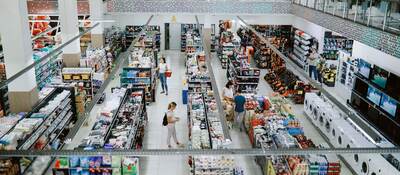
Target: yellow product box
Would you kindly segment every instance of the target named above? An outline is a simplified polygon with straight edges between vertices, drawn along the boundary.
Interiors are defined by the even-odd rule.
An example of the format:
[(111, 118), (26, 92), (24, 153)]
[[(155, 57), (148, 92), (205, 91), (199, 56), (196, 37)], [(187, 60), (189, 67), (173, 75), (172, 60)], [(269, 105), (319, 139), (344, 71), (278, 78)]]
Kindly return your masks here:
[(73, 77), (71, 77), (75, 80), (78, 80), (82, 78), (78, 75), (73, 75)]
[(82, 74), (82, 79), (87, 80), (89, 79), (89, 74)]
[(71, 75), (69, 74), (63, 74), (63, 78), (66, 80), (70, 80), (71, 79)]

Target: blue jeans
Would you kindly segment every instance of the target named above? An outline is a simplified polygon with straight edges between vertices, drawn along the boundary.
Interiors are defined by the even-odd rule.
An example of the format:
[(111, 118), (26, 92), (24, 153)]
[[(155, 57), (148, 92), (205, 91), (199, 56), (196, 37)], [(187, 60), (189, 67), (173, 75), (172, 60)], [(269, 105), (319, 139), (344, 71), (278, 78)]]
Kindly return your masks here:
[[(316, 66), (309, 65), (309, 77), (311, 78), (315, 77), (314, 78), (314, 80), (318, 80), (317, 81), (319, 80), (318, 76), (318, 72)], [(313, 74), (313, 77), (312, 76)]]
[(167, 79), (165, 75), (165, 73), (160, 73), (160, 76), (159, 74), (162, 88), (162, 90), (168, 92)]

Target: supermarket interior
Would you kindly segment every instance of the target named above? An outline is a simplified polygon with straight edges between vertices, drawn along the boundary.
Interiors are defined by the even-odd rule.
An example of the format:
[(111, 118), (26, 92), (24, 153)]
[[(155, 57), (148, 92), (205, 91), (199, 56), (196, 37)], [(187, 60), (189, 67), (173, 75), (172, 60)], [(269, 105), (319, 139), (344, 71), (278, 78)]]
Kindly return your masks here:
[(400, 2), (396, 0), (0, 0), (0, 116), (0, 175), (257, 175), (400, 175), (400, 20)]

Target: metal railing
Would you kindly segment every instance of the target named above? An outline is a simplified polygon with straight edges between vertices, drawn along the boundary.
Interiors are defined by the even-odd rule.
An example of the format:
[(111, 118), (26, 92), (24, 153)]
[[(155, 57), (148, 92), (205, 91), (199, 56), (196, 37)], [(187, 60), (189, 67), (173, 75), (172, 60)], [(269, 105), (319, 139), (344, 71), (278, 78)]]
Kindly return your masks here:
[[(380, 5), (374, 5), (372, 0), (358, 0), (354, 1), (350, 0), (292, 0), (292, 3), (298, 5), (316, 10), (328, 14), (335, 16), (358, 23), (366, 26), (375, 28), (384, 31), (395, 34), (400, 34), (400, 11), (394, 12), (391, 11), (391, 5), (395, 5), (400, 6), (400, 2), (392, 1), (376, 0), (376, 2), (387, 2), (385, 3), (376, 3)], [(374, 11), (371, 9), (376, 9)]]

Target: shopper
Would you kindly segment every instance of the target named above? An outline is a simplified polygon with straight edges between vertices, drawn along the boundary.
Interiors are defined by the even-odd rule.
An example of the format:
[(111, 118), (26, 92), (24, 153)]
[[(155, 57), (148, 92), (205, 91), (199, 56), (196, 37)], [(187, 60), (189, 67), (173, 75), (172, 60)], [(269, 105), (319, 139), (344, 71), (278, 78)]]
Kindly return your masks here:
[(165, 73), (168, 69), (168, 68), (165, 58), (166, 57), (162, 57), (161, 59), (158, 67), (159, 71), (159, 76), (161, 83), (162, 88), (162, 92), (160, 93), (166, 93), (166, 95), (168, 95), (168, 91), (167, 78), (165, 74)]
[(225, 86), (223, 90), (223, 98), (224, 100), (229, 102), (233, 102), (234, 93), (233, 92), (233, 85), (232, 81), (228, 81)]
[(319, 56), (315, 49), (313, 48), (312, 47), (311, 51), (310, 55), (309, 55), (307, 60), (309, 68), (309, 76), (310, 78), (314, 78), (314, 80), (319, 80), (318, 75), (316, 67), (318, 62)]
[(321, 57), (322, 58), (319, 58), (316, 69), (317, 69), (317, 72), (318, 80), (321, 84), (322, 82), (323, 76), (324, 76), (323, 72), (325, 68), (325, 62), (326, 64), (325, 58)]
[(244, 96), (239, 93), (236, 93), (236, 96), (234, 97), (235, 107), (235, 122), (236, 124), (239, 128), (240, 132), (241, 132), (245, 129), (244, 126), (245, 106), (244, 108), (246, 100)]
[(176, 132), (175, 123), (179, 121), (181, 119), (175, 116), (175, 111), (177, 104), (174, 102), (170, 102), (168, 106), (168, 112), (166, 113), (167, 117), (168, 124), (167, 126), (168, 130), (168, 134), (167, 139), (168, 148), (170, 148), (172, 147), (170, 142), (171, 138), (172, 137), (177, 145), (180, 146), (181, 146), (177, 139)]

